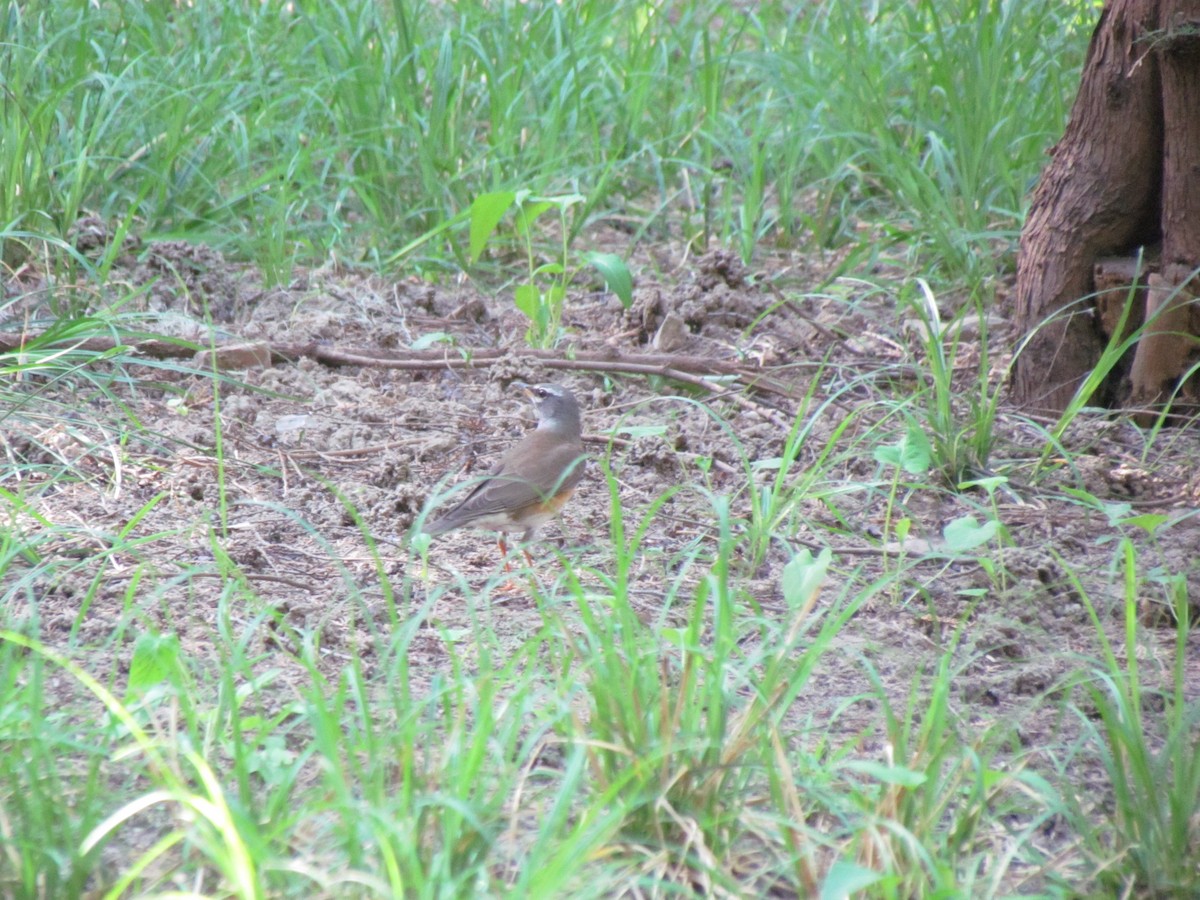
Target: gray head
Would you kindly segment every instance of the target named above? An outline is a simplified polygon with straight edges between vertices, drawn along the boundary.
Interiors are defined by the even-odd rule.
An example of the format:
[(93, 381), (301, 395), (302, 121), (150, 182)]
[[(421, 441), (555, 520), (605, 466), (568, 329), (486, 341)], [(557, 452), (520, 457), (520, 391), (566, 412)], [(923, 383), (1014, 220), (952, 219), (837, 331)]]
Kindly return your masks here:
[(538, 419), (537, 430), (546, 431), (578, 440), (581, 434), (581, 414), (578, 402), (570, 390), (563, 386), (551, 383), (532, 385), (517, 381), (512, 384), (521, 389), (531, 401)]

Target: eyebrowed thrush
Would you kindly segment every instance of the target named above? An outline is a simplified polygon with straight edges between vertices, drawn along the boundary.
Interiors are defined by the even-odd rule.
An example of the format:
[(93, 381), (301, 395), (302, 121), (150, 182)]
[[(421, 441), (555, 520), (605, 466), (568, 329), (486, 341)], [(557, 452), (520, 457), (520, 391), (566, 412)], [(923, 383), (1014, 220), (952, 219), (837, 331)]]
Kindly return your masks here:
[(559, 513), (574, 491), (584, 472), (584, 455), (581, 437), (581, 411), (572, 392), (561, 385), (546, 383), (536, 385), (514, 382), (532, 401), (538, 420), (537, 427), (504, 454), (490, 475), (479, 482), (464, 498), (425, 527), (426, 534), (436, 536), (460, 527), (470, 526), (499, 532), (499, 546), (502, 554), (507, 557), (506, 533), (522, 532), (521, 542), (532, 540), (538, 528)]

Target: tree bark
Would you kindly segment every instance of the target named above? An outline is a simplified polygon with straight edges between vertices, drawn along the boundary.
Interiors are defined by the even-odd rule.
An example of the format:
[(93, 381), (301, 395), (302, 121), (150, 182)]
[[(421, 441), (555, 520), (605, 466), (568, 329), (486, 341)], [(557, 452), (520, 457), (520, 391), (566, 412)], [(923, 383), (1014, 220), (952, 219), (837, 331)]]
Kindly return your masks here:
[(1151, 282), (1146, 308), (1147, 330), (1140, 342), (1133, 363), (1131, 405), (1144, 407), (1169, 397), (1179, 378), (1192, 366), (1200, 320), (1193, 298), (1195, 268), (1200, 258), (1200, 116), (1200, 3), (1163, 2), (1159, 43), (1164, 119), (1162, 224), (1163, 238), (1161, 275)]
[(1179, 376), (1187, 371), (1200, 318), (1185, 286), (1200, 259), (1200, 40), (1200, 3), (1195, 0), (1112, 0), (1105, 8), (1093, 34), (1075, 102), (1063, 138), (1051, 151), (1052, 159), (1036, 187), (1019, 244), (1015, 318), (1022, 346), (1014, 364), (1012, 386), (1015, 402), (1028, 409), (1056, 414), (1065, 408), (1109, 341), (1112, 302), (1130, 295), (1125, 287), (1097, 300), (1093, 269), (1101, 257), (1131, 256), (1161, 243), (1162, 261), (1153, 291), (1140, 293), (1133, 314), (1136, 325), (1160, 310), (1143, 334), (1137, 349), (1110, 375), (1093, 402), (1151, 403), (1168, 396)]

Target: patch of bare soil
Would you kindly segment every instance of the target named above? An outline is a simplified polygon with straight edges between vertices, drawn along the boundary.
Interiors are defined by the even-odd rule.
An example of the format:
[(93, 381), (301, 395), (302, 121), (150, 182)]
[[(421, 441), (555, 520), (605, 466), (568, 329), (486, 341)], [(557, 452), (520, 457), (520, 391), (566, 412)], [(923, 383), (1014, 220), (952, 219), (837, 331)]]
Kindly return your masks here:
[[(600, 461), (612, 471), (624, 515), (637, 520), (666, 489), (682, 484), (729, 496), (740, 526), (747, 526), (746, 465), (780, 457), (789, 424), (803, 403), (813, 421), (794, 475), (819, 462), (823, 474), (787, 519), (795, 537), (771, 542), (761, 562), (740, 561), (740, 601), (783, 616), (780, 572), (798, 546), (832, 547), (836, 564), (821, 602), (832, 602), (852, 577), (860, 587), (889, 572), (903, 572), (852, 618), (794, 711), (875, 756), (885, 741), (865, 662), (879, 675), (897, 711), (951, 645), (956, 673), (953, 706), (965, 731), (998, 721), (1012, 722), (1015, 752), (1062, 747), (1068, 720), (1052, 701), (1099, 651), (1082, 592), (1095, 603), (1112, 635), (1120, 633), (1120, 574), (1114, 540), (1124, 533), (1136, 542), (1139, 571), (1183, 575), (1192, 597), (1200, 596), (1200, 516), (1157, 531), (1118, 525), (1065, 488), (1175, 519), (1198, 505), (1200, 443), (1192, 432), (1162, 433), (1147, 455), (1143, 434), (1120, 422), (1083, 421), (1065, 437), (1073, 460), (1035, 488), (1014, 481), (995, 495), (901, 486), (891, 518), (911, 517), (914, 538), (936, 548), (945, 524), (966, 514), (999, 516), (1011, 545), (980, 552), (993, 563), (881, 546), (890, 478), (871, 453), (902, 427), (881, 397), (918, 390), (923, 350), (887, 295), (858, 296), (847, 281), (808, 294), (831, 264), (781, 256), (751, 271), (724, 250), (693, 259), (671, 245), (646, 250), (631, 310), (593, 284), (576, 284), (566, 304), (560, 368), (525, 352), (523, 319), (504, 292), (334, 271), (311, 271), (272, 289), (209, 249), (169, 243), (132, 248), (113, 281), (140, 289), (124, 309), (142, 314), (144, 329), (209, 343), (210, 325), (217, 339), (383, 351), (397, 357), (430, 335), (448, 362), (411, 369), (325, 365), (308, 356), (223, 374), (216, 394), (211, 374), (130, 365), (110, 399), (78, 396), (76, 380), (18, 385), (73, 410), (55, 422), (11, 411), (4, 423), (5, 488), (23, 490), (50, 529), (28, 517), (17, 525), (28, 534), (47, 533), (37, 552), (62, 564), (46, 568), (19, 557), (3, 574), (5, 617), (12, 626), (33, 619), (47, 643), (85, 649), (96, 671), (120, 670), (136, 630), (174, 631), (192, 658), (215, 668), (213, 628), (230, 627), (254, 636), (246, 651), (276, 671), (281, 705), (311, 678), (291, 653), (299, 630), (317, 633), (329, 675), (357, 655), (368, 675), (378, 663), (379, 635), (417, 613), (424, 618), (407, 650), (413, 674), (432, 680), (465, 650), (454, 641), (481, 617), (514, 646), (541, 628), (543, 613), (528, 595), (497, 592), (505, 578), (491, 536), (467, 529), (440, 537), (428, 550), (428, 567), (407, 547), (409, 528), (449, 487), (484, 471), (532, 422), (512, 380), (563, 382), (580, 397), (592, 463), (574, 499), (534, 551), (543, 584), (560, 577), (555, 548), (596, 573), (611, 570), (610, 500)], [(677, 493), (651, 522), (635, 566), (635, 601), (648, 621), (655, 620), (679, 562), (714, 540), (714, 513), (702, 490)], [(568, 363), (588, 351), (601, 355), (676, 354), (762, 367), (793, 392), (711, 391), (703, 386)], [(1165, 677), (1174, 632), (1150, 581), (1140, 602), (1152, 627), (1140, 652), (1147, 681)], [(1044, 450), (1043, 430), (1015, 415), (1001, 416), (996, 466), (1033, 459)], [(6, 331), (21, 330), (48, 294), (28, 270), (9, 281)], [(1190, 654), (1188, 692), (1200, 694), (1200, 653)], [(503, 357), (463, 368), (473, 350), (503, 349)], [(991, 347), (1004, 345), (1003, 308), (990, 329)], [(958, 360), (966, 384), (973, 374), (969, 340)], [(220, 578), (219, 556), (233, 561), (237, 578)], [(65, 465), (79, 476), (42, 486)], [(117, 400), (134, 423), (118, 433)], [(381, 570), (398, 590), (391, 598), (379, 587)], [(225, 466), (218, 465), (215, 422), (219, 421)], [(776, 475), (765, 465), (752, 471), (763, 484)]]

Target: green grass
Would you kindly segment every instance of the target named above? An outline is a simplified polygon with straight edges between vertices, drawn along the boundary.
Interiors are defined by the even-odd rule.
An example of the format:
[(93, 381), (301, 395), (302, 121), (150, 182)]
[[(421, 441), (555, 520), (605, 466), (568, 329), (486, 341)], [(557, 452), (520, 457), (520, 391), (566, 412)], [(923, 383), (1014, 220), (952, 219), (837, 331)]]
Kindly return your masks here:
[(895, 4), (862, 9), (842, 3), (748, 10), (713, 2), (662, 10), (644, 2), (545, 4), (297, 4), (200, 3), (183, 16), (160, 4), (105, 5), (77, 2), (6, 4), (0, 95), (0, 227), (10, 263), (23, 252), (21, 232), (58, 238), (85, 209), (144, 236), (185, 235), (218, 245), (281, 281), (296, 264), (393, 260), (435, 271), (457, 269), (465, 260), (465, 233), (452, 230), (397, 261), (393, 254), (462, 213), (482, 192), (525, 189), (541, 196), (576, 191), (586, 199), (570, 215), (571, 236), (616, 217), (637, 219), (641, 236), (730, 241), (749, 259), (759, 245), (837, 245), (862, 239), (861, 223), (905, 241), (923, 270), (976, 291), (985, 290), (997, 265), (1007, 269), (1025, 192), (1040, 167), (1042, 151), (1062, 127), (1093, 4)]
[(1124, 581), (1124, 646), (1116, 649), (1106, 636), (1095, 605), (1084, 591), (1082, 595), (1104, 651), (1085, 681), (1088, 734), (1099, 749), (1099, 760), (1113, 787), (1112, 802), (1098, 813), (1093, 799), (1082, 792), (1070, 792), (1068, 809), (1097, 871), (1097, 881), (1108, 891), (1136, 891), (1162, 897), (1183, 897), (1195, 892), (1200, 873), (1192, 848), (1200, 837), (1196, 811), (1200, 801), (1200, 749), (1195, 740), (1199, 708), (1184, 688), (1189, 634), (1195, 625), (1189, 614), (1187, 583), (1173, 577), (1165, 581), (1166, 608), (1175, 621), (1175, 651), (1167, 661), (1169, 678), (1163, 687), (1154, 691), (1143, 684), (1143, 666), (1139, 661), (1143, 630), (1139, 625), (1139, 594), (1147, 591), (1148, 573), (1142, 571), (1133, 541), (1121, 540), (1113, 563)]
[[(1188, 896), (1196, 891), (1197, 705), (1187, 692), (1189, 570), (1155, 541), (1189, 519), (1134, 516), (1085, 491), (1086, 442), (1073, 442), (1087, 395), (1057, 424), (1019, 422), (1004, 412), (985, 321), (997, 279), (1011, 270), (1026, 195), (1063, 124), (1096, 12), (1094, 3), (540, 3), (90, 3), (7, 2), (0, 10), (0, 251), (5, 331), (29, 335), (0, 365), (0, 892), (6, 896), (469, 897), (753, 896), (976, 897), (1109, 893)], [(308, 518), (276, 495), (245, 498), (248, 470), (294, 491), (295, 469), (249, 461), (229, 395), (250, 389), (230, 377), (83, 344), (88, 337), (136, 338), (141, 292), (111, 277), (125, 236), (211, 244), (273, 285), (327, 263), (444, 281), (465, 273), (485, 286), (527, 284), (532, 343), (559, 343), (564, 309), (625, 270), (609, 249), (730, 247), (747, 260), (835, 257), (827, 282), (779, 302), (891, 306), (899, 361), (813, 367), (768, 455), (720, 403), (655, 394), (651, 409), (707, 417), (716, 445), (678, 453), (681, 485), (629, 506), (615, 447), (601, 455), (608, 529), (592, 546), (568, 547), (538, 573), (517, 569), (535, 624), (517, 636), (499, 627), (509, 610), (498, 572), (483, 584), (429, 573), (429, 547), (371, 534), (381, 516), (330, 477), (312, 476), (336, 504)], [(1025, 701), (1063, 721), (1060, 744), (1026, 747), (1019, 723), (964, 699), (957, 685), (996, 664), (997, 645), (971, 643), (991, 600), (1017, 589), (1012, 512), (1062, 499), (1046, 484), (1064, 470), (1072, 508), (1096, 518), (1095, 540), (1113, 560), (1107, 573), (1063, 569), (1096, 633), (1073, 674)], [(260, 528), (252, 509), (330, 564), (316, 607), (293, 616), (231, 545), (239, 529)], [(847, 640), (855, 621), (885, 609), (928, 623), (929, 640), (899, 693), (877, 648)], [(45, 507), (74, 489), (110, 499), (142, 488), (114, 527), (48, 516)], [(1137, 619), (1139, 602), (1160, 593), (1179, 624), (1157, 674), (1139, 666), (1155, 635)], [(140, 402), (170, 402), (200, 422), (195, 447), (156, 434), (139, 417)], [(511, 215), (478, 225), (480, 197), (560, 201), (532, 227)], [(94, 213), (116, 238), (96, 255), (71, 246), (71, 225)], [(1124, 644), (1114, 647), (1095, 579), (1120, 595)], [(350, 551), (319, 516), (335, 515), (356, 539)], [(1078, 781), (1080, 770), (1102, 772), (1103, 798)], [(66, 597), (74, 615), (48, 620), (49, 599)], [(201, 476), (171, 480), (183, 450)], [(981, 338), (962, 337), (966, 315), (983, 322)], [(422, 663), (430, 643), (446, 656), (441, 668)], [(943, 619), (946, 594), (963, 606)], [(771, 330), (768, 313), (746, 335)]]

